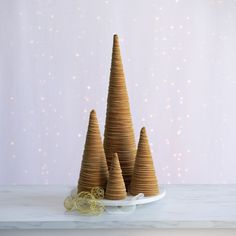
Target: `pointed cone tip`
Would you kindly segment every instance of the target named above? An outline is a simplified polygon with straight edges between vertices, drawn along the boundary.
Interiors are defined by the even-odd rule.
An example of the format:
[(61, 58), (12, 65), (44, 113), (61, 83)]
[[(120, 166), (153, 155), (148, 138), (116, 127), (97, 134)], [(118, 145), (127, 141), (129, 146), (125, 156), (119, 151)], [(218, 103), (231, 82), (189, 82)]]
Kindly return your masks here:
[(95, 110), (91, 110), (89, 118), (89, 123), (91, 122), (94, 123), (92, 122), (97, 122), (96, 110), (95, 112)]
[(119, 45), (119, 38), (117, 34), (114, 34), (113, 39), (113, 46), (116, 45), (120, 46)]
[(93, 108), (90, 113), (90, 116), (96, 116), (96, 112)]
[(145, 135), (146, 133), (146, 128), (144, 127), (143, 126), (140, 132), (140, 135)]

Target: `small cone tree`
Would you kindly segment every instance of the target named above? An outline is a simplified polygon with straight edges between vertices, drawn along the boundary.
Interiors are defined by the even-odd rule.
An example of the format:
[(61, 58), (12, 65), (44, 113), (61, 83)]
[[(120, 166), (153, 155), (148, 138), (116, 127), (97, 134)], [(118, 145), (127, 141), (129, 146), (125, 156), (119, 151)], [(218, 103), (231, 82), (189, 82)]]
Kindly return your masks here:
[(128, 95), (125, 80), (119, 45), (118, 36), (114, 34), (113, 43), (112, 61), (111, 63), (110, 78), (108, 95), (107, 102), (106, 120), (104, 136), (104, 148), (107, 160), (108, 168), (110, 168), (112, 160), (113, 153), (118, 153), (120, 163), (127, 190), (130, 183), (133, 171), (134, 163), (135, 159), (136, 149), (134, 134), (131, 115)]
[(105, 196), (106, 199), (115, 200), (120, 200), (126, 198), (127, 195), (124, 180), (122, 175), (122, 171), (120, 166), (119, 159), (117, 153), (116, 153), (112, 155), (114, 156), (113, 157), (111, 165), (109, 172), (109, 176), (106, 189)]
[(130, 192), (132, 195), (136, 195), (140, 193), (142, 193), (146, 196), (153, 196), (158, 194), (159, 192), (157, 179), (155, 174), (155, 170), (149, 145), (147, 136), (145, 128), (142, 128), (140, 133), (140, 137), (139, 141), (138, 146), (136, 157), (132, 179), (130, 186)]
[(78, 193), (82, 191), (90, 191), (92, 187), (101, 187), (105, 189), (107, 181), (108, 175), (108, 169), (107, 165), (104, 151), (98, 123), (96, 113), (93, 109), (90, 114), (89, 122), (84, 150), (79, 179), (78, 184)]

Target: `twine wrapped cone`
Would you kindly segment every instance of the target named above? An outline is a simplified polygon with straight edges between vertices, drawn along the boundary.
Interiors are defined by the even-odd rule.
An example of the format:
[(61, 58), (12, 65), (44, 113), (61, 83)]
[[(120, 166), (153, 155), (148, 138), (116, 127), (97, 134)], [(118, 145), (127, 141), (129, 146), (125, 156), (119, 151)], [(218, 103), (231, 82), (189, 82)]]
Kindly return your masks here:
[(105, 189), (107, 181), (108, 175), (108, 169), (107, 165), (104, 151), (98, 123), (96, 113), (93, 109), (90, 114), (89, 122), (86, 139), (82, 162), (81, 166), (80, 175), (78, 183), (78, 193), (82, 191), (90, 191), (92, 187), (100, 187)]
[(146, 196), (153, 196), (158, 194), (159, 192), (157, 180), (155, 173), (155, 170), (151, 154), (147, 136), (145, 128), (142, 128), (140, 134), (140, 138), (139, 140), (137, 153), (135, 163), (134, 170), (131, 183), (130, 186), (130, 192), (132, 195), (136, 195), (140, 193), (142, 193)]
[(109, 176), (106, 189), (105, 196), (106, 199), (115, 200), (120, 200), (125, 199), (127, 194), (126, 191), (124, 180), (122, 175), (122, 171), (120, 166), (119, 159), (117, 154), (116, 152), (113, 156), (112, 162), (109, 173)]
[(120, 52), (118, 37), (117, 35), (114, 35), (113, 42), (112, 63), (111, 61), (110, 79), (107, 103), (106, 120), (104, 136), (104, 148), (107, 160), (108, 168), (110, 168), (112, 160), (113, 153), (118, 153), (120, 163), (126, 187), (128, 189), (131, 179), (135, 160), (136, 148), (133, 128), (132, 123), (129, 101), (125, 80)]

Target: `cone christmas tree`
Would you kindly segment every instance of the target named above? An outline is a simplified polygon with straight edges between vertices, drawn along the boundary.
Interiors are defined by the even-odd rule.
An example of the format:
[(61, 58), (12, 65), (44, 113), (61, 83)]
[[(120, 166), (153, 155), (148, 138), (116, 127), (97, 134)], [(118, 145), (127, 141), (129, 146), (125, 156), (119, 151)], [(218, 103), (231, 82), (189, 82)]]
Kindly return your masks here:
[(134, 170), (131, 183), (130, 186), (130, 192), (132, 195), (136, 195), (140, 193), (144, 193), (145, 196), (153, 196), (158, 194), (159, 192), (158, 185), (153, 162), (147, 137), (145, 128), (142, 128), (140, 134), (140, 138), (139, 140), (137, 153), (135, 163)]
[(134, 164), (136, 150), (135, 145), (135, 141), (133, 128), (132, 123), (129, 101), (125, 80), (120, 52), (118, 37), (117, 35), (114, 35), (113, 41), (112, 64), (111, 62), (110, 79), (109, 88), (107, 101), (107, 105), (106, 120), (104, 138), (104, 148), (107, 160), (108, 167), (109, 169), (112, 161), (113, 153), (118, 153), (120, 163), (125, 183), (127, 188), (130, 183), (132, 175)]
[(105, 189), (107, 181), (108, 175), (108, 170), (104, 151), (98, 123), (96, 113), (93, 109), (90, 114), (89, 122), (86, 139), (82, 162), (81, 166), (80, 175), (78, 183), (78, 193), (82, 191), (90, 191), (92, 187), (101, 187)]
[(118, 200), (125, 199), (127, 194), (126, 191), (124, 180), (122, 175), (122, 171), (120, 166), (119, 159), (117, 154), (116, 152), (113, 156), (111, 166), (109, 172), (109, 176), (106, 189), (105, 196), (106, 199), (114, 200)]

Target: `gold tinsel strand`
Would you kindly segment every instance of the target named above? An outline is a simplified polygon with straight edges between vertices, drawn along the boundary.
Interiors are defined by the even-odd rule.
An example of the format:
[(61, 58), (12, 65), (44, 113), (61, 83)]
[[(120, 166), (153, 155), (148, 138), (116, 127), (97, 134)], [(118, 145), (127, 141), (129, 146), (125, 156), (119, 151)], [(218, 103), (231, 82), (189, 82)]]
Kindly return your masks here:
[(91, 189), (91, 192), (83, 191), (77, 194), (69, 196), (65, 199), (64, 203), (64, 207), (65, 207), (67, 211), (72, 211), (77, 210), (80, 214), (89, 215), (97, 215), (101, 214), (104, 210), (104, 206), (100, 200), (104, 198), (104, 190), (99, 187), (95, 187)]

